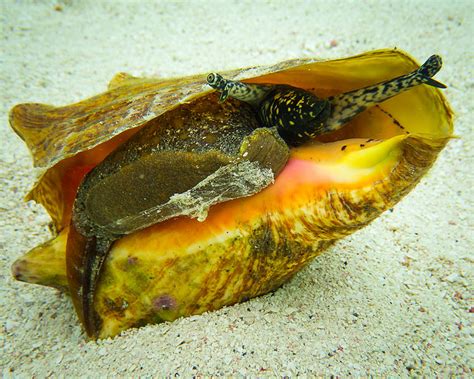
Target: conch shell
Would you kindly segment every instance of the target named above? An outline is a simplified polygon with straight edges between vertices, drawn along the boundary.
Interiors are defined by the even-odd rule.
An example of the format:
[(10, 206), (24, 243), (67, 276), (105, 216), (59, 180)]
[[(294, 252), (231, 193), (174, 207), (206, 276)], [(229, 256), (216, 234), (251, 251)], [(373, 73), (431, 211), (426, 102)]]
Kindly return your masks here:
[[(366, 225), (395, 204), (415, 186), (431, 166), (453, 133), (452, 111), (439, 89), (421, 85), (365, 111), (339, 131), (322, 136), (303, 146), (291, 149), (289, 160), (273, 184), (253, 196), (233, 200), (212, 206), (204, 222), (186, 217), (177, 217), (132, 233), (114, 243), (104, 264), (95, 294), (94, 307), (102, 322), (96, 337), (104, 338), (116, 335), (125, 329), (213, 310), (264, 294), (277, 288), (338, 239), (348, 235)], [(26, 142), (32, 153), (35, 166), (41, 168), (41, 177), (26, 198), (42, 204), (51, 215), (57, 234), (52, 240), (33, 249), (13, 264), (12, 273), (18, 280), (55, 287), (68, 292), (70, 284), (66, 272), (65, 256), (72, 207), (78, 186), (85, 174), (148, 122), (185, 103), (198, 102), (211, 91), (205, 84), (205, 75), (165, 80), (140, 78), (119, 74), (110, 82), (108, 91), (75, 104), (59, 107), (37, 104), (21, 104), (12, 109), (10, 119), (12, 127)], [(255, 83), (283, 83), (309, 90), (323, 98), (366, 86), (408, 73), (419, 67), (418, 63), (405, 53), (398, 50), (379, 50), (344, 59), (332, 60), (303, 59), (283, 62), (276, 65), (235, 70), (224, 74), (227, 78)]]

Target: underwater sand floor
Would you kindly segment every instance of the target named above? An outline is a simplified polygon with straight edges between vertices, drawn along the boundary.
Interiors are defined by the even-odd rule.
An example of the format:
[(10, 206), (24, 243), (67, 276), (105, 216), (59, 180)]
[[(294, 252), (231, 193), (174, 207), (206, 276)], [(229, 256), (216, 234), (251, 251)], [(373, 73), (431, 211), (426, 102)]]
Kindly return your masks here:
[[(343, 375), (423, 375), (472, 373), (473, 242), (473, 140), (473, 54), (469, 51), (474, 33), (474, 4), (470, 1), (410, 1), (368, 2), (331, 1), (254, 3), (135, 1), (110, 2), (67, 1), (0, 2), (1, 43), (0, 80), (1, 111), (0, 190), (0, 366), (3, 377), (87, 376), (224, 375), (268, 376), (332, 374)], [(10, 264), (26, 251), (49, 238), (48, 217), (40, 206), (21, 201), (36, 177), (25, 145), (8, 127), (8, 110), (16, 103), (34, 101), (59, 105), (73, 102), (102, 91), (113, 74), (121, 70), (136, 75), (178, 76), (274, 62), (295, 57), (344, 57), (372, 49), (397, 46), (422, 61), (435, 52), (443, 56), (445, 65), (436, 78), (447, 85), (446, 95), (456, 113), (455, 133), (462, 138), (451, 140), (428, 175), (402, 202), (364, 229), (336, 244), (275, 293), (214, 312), (130, 331), (112, 340), (86, 342), (69, 299), (55, 290), (14, 281), (10, 274)]]

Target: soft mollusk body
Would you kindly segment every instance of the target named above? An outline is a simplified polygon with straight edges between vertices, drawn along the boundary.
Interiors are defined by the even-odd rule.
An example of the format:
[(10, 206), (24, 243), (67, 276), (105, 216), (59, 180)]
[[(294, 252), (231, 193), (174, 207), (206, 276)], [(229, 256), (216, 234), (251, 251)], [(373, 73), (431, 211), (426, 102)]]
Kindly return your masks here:
[[(173, 218), (134, 232), (117, 240), (112, 246), (97, 281), (93, 307), (100, 320), (93, 337), (112, 336), (127, 328), (204, 312), (260, 295), (278, 287), (336, 240), (364, 226), (398, 201), (413, 188), (430, 167), (452, 134), (451, 111), (441, 93), (433, 87), (419, 86), (362, 113), (341, 129), (313, 140), (303, 146), (291, 149), (288, 161), (271, 185), (256, 194), (211, 206), (204, 222), (183, 216)], [(12, 127), (29, 143), (37, 165), (44, 168), (43, 175), (28, 197), (44, 204), (51, 215), (59, 233), (53, 240), (34, 249), (14, 264), (13, 272), (18, 279), (67, 289), (71, 288), (71, 278), (67, 279), (65, 259), (72, 206), (79, 183), (83, 176), (139, 129), (185, 102), (190, 102), (205, 109), (208, 101), (218, 101), (204, 95), (202, 77), (192, 77), (165, 81), (133, 78), (123, 75), (114, 79), (108, 92), (80, 103), (61, 108), (33, 105), (20, 105), (11, 112)], [(319, 98), (329, 98), (412, 72), (418, 68), (417, 63), (401, 51), (381, 50), (346, 59), (318, 62), (310, 60), (284, 62), (278, 65), (224, 73), (226, 78), (244, 80), (243, 73), (248, 75), (246, 82), (292, 86), (309, 91)], [(76, 138), (59, 147), (61, 139), (43, 125), (44, 135), (29, 133), (33, 126), (26, 123), (37, 119), (37, 125), (53, 120), (57, 125), (68, 125), (69, 132), (76, 130)], [(103, 126), (110, 139), (92, 132), (107, 115), (118, 122)]]
[(224, 101), (229, 97), (233, 97), (249, 104), (253, 107), (262, 126), (269, 128), (275, 127), (286, 142), (292, 145), (299, 145), (319, 136), (338, 130), (366, 109), (400, 94), (409, 89), (422, 84), (426, 84), (439, 88), (445, 88), (447, 86), (431, 78), (442, 68), (442, 58), (433, 54), (422, 66), (410, 73), (361, 88), (324, 99), (319, 97), (307, 90), (287, 85), (255, 84), (229, 80), (216, 73), (208, 74), (207, 81), (209, 85), (221, 92), (220, 101)]

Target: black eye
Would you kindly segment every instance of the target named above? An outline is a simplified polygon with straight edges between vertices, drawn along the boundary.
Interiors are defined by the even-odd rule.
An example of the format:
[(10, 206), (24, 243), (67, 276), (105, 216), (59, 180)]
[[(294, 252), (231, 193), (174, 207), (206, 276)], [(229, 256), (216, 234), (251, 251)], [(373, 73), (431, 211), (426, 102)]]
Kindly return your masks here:
[(207, 82), (212, 83), (213, 83), (215, 79), (215, 75), (211, 73), (212, 74), (209, 74), (207, 78)]

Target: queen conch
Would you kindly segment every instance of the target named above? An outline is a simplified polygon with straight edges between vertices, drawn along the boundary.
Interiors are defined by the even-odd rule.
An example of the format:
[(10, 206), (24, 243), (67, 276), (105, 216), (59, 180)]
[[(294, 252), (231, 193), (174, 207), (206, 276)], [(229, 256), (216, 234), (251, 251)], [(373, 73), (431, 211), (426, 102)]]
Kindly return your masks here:
[(127, 329), (209, 311), (258, 296), (278, 288), (335, 241), (363, 227), (399, 201), (420, 181), (453, 134), (452, 110), (439, 89), (445, 86), (431, 78), (441, 67), (441, 58), (432, 55), (422, 66), (401, 50), (377, 50), (338, 60), (297, 59), (272, 65), (172, 79), (138, 78), (119, 73), (112, 80), (106, 92), (63, 108), (34, 103), (17, 105), (10, 111), (10, 125), (28, 146), (41, 175), (26, 199), (41, 203), (50, 214), (55, 230), (54, 237), (13, 262), (12, 272), (17, 280), (55, 287), (70, 294), (80, 321), (90, 338), (112, 337)]

